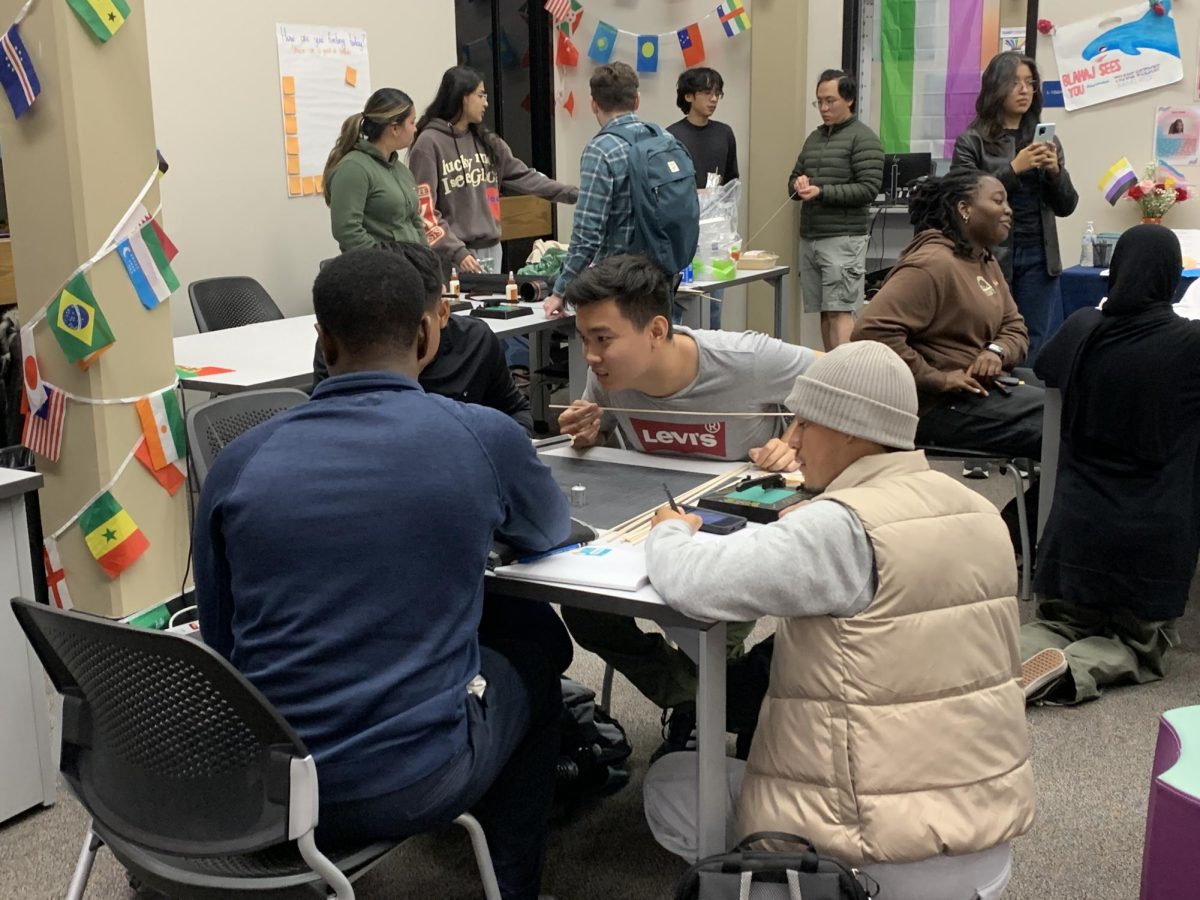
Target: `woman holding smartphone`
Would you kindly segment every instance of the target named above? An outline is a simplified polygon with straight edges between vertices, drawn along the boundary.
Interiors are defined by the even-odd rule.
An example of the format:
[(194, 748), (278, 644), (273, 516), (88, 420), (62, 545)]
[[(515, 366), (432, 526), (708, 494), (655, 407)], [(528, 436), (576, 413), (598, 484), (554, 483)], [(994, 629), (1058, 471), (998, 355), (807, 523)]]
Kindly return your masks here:
[(1044, 126), (1040, 140), (1038, 132), (1042, 103), (1038, 71), (1034, 59), (1011, 50), (994, 56), (982, 76), (982, 87), (976, 102), (976, 119), (956, 140), (952, 167), (980, 170), (997, 178), (1005, 186), (1013, 213), (1013, 226), (1005, 243), (993, 249), (1029, 332), (1028, 362), (1032, 362), (1041, 346), (1061, 321), (1061, 299), (1059, 277), (1062, 270), (1055, 218), (1069, 216), (1075, 209), (1079, 198), (1066, 169), (1062, 145), (1053, 134), (1052, 126)]

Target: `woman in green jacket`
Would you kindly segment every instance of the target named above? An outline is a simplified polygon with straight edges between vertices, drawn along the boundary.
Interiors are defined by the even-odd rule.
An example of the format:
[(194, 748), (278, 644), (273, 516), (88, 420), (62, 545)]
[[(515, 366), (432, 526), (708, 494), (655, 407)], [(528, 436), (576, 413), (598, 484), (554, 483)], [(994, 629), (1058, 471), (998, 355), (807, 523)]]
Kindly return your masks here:
[(382, 88), (371, 94), (363, 111), (346, 119), (338, 140), (327, 161), (324, 172), (324, 195), (331, 212), (332, 233), (342, 251), (396, 241), (426, 243), (415, 182), (412, 173), (399, 158), (399, 152), (410, 147), (415, 135), (414, 103), (407, 94), (395, 88)]

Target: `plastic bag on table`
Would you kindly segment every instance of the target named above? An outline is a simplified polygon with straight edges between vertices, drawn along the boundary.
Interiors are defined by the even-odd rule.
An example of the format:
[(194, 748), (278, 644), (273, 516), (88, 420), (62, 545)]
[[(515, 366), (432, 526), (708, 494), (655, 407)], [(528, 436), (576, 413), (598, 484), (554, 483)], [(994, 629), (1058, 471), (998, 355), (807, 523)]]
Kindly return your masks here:
[(696, 259), (693, 265), (693, 274), (699, 280), (727, 280), (736, 274), (733, 262), (736, 253), (740, 248), (741, 237), (738, 231), (738, 206), (741, 190), (740, 181), (736, 179), (717, 188), (700, 190), (700, 231)]

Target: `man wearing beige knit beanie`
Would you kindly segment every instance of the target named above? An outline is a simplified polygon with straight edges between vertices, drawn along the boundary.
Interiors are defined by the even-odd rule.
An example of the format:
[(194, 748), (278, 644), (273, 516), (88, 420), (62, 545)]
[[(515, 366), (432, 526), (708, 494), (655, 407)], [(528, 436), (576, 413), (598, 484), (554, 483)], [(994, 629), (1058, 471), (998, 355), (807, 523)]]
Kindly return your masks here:
[[(923, 452), (913, 449), (918, 398), (912, 374), (898, 355), (883, 344), (866, 341), (840, 345), (799, 376), (786, 405), (796, 416), (793, 443), (806, 482), (820, 496), (775, 523), (702, 543), (692, 539), (700, 520), (660, 509), (645, 549), (652, 583), (669, 606), (699, 620), (743, 620), (770, 615), (779, 617), (768, 683), (737, 797), (735, 835), (769, 831), (805, 835), (819, 849), (871, 874), (894, 900), (998, 896), (1011, 872), (1010, 840), (1028, 830), (1033, 821), (1034, 799), (1018, 652), (1017, 576), (1009, 534), (995, 506), (951, 477), (930, 469)], [(689, 753), (664, 756), (647, 774), (645, 802), (651, 829), (665, 846), (682, 855), (694, 854), (691, 834), (680, 819), (691, 807), (677, 790)]]

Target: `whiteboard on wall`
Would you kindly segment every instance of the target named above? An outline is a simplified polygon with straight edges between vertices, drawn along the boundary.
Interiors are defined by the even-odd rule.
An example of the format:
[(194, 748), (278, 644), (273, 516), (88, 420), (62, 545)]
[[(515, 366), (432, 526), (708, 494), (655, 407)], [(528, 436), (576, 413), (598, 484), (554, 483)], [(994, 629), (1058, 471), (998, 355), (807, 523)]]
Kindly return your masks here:
[(344, 119), (362, 110), (371, 92), (366, 31), (361, 29), (328, 26), (276, 24), (287, 193), (292, 197), (319, 195), (323, 189), (321, 179), (326, 159), (338, 138)]

